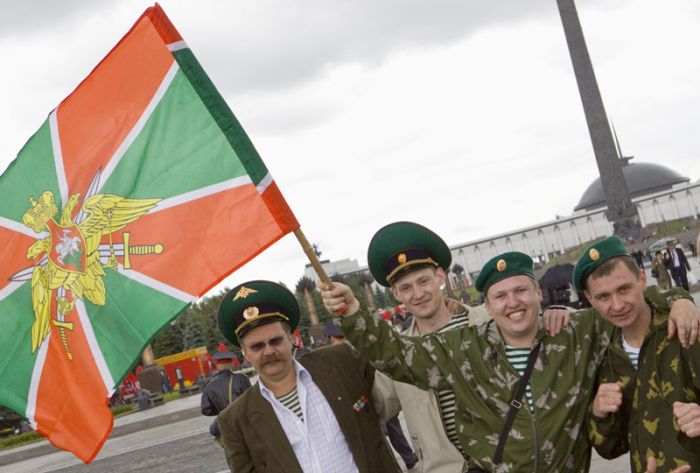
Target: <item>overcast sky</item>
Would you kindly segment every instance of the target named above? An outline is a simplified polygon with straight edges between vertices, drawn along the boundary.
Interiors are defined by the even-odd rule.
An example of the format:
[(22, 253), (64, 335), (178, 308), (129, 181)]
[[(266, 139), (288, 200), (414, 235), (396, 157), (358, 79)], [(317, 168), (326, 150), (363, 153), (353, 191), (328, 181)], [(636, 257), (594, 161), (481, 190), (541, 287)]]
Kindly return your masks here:
[[(555, 0), (247, 0), (161, 1), (163, 7), (247, 131), (311, 241), (319, 243), (325, 259), (355, 258), (364, 266), (368, 241), (379, 227), (396, 220), (413, 220), (434, 229), (452, 245), (542, 222), (571, 213), (584, 190), (598, 174)], [(617, 0), (578, 0), (577, 6), (606, 107), (615, 125), (624, 155), (635, 155), (635, 162), (654, 162), (668, 166), (695, 181), (700, 177), (700, 4), (695, 0)], [(115, 45), (150, 3), (142, 1), (30, 1), (0, 0), (0, 134), (0, 170), (4, 170), (53, 109)], [(229, 287), (251, 278), (279, 280), (293, 287), (307, 262), (293, 235), (287, 236), (225, 281)]]

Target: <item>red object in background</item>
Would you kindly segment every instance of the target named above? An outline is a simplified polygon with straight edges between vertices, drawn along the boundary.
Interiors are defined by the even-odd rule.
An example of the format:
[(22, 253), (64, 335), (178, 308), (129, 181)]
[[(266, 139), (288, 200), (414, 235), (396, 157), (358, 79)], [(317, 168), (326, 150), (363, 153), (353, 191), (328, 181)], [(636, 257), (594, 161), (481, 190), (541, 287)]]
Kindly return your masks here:
[(293, 333), (294, 341), (294, 345), (298, 347), (299, 348), (303, 348), (304, 346), (300, 333), (298, 328), (296, 329), (295, 329)]
[(200, 347), (194, 349), (179, 353), (156, 359), (155, 361), (157, 365), (164, 368), (167, 373), (172, 385), (176, 386), (179, 379), (182, 378), (184, 382), (195, 383), (198, 377), (207, 378), (211, 372), (211, 365), (209, 353), (206, 347)]
[(392, 313), (387, 309), (383, 312), (382, 316), (383, 320), (390, 322), (391, 322), (392, 318)]
[(140, 388), (140, 383), (137, 377), (133, 372), (129, 372), (124, 378), (121, 383), (119, 389), (119, 393), (122, 398), (128, 398), (137, 395)]

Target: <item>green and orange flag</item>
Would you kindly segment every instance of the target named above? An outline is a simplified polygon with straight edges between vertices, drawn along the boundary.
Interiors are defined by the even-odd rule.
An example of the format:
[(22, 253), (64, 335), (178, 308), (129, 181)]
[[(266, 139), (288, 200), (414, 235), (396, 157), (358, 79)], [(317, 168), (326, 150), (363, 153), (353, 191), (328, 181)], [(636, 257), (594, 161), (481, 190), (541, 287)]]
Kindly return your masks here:
[(243, 129), (159, 5), (148, 9), (119, 43), (66, 99), (51, 113), (0, 179), (0, 403), (22, 414), (58, 448), (69, 450), (86, 463), (95, 457), (111, 431), (113, 420), (106, 402), (155, 333), (212, 286), (299, 225)]

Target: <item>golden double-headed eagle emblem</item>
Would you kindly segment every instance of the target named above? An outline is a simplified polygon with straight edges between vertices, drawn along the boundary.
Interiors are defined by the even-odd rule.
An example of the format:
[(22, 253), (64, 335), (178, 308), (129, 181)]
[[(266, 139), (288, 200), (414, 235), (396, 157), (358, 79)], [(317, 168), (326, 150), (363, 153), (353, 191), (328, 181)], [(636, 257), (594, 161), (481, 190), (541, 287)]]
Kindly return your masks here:
[[(123, 258), (122, 268), (130, 268), (130, 255), (162, 253), (164, 247), (160, 244), (129, 246), (129, 233), (123, 232), (123, 243), (115, 244), (112, 240), (112, 234), (143, 216), (158, 203), (161, 199), (131, 199), (113, 195), (94, 194), (85, 200), (75, 220), (73, 215), (80, 198), (80, 192), (70, 196), (56, 221), (58, 209), (52, 192), (46, 191), (36, 200), (30, 196), (31, 207), (23, 215), (23, 223), (37, 233), (48, 232), (48, 236), (33, 243), (27, 251), (27, 258), (36, 262), (31, 271), (31, 295), (35, 319), (31, 329), (32, 353), (37, 350), (49, 333), (51, 325), (58, 327), (68, 359), (73, 359), (66, 337), (66, 330), (73, 330), (73, 323), (66, 318), (74, 308), (75, 298), (86, 299), (95, 305), (106, 305), (106, 294), (104, 280), (105, 268), (119, 269), (118, 256)], [(55, 293), (55, 319), (51, 319), (51, 304)], [(109, 243), (102, 244), (103, 236), (109, 236)]]

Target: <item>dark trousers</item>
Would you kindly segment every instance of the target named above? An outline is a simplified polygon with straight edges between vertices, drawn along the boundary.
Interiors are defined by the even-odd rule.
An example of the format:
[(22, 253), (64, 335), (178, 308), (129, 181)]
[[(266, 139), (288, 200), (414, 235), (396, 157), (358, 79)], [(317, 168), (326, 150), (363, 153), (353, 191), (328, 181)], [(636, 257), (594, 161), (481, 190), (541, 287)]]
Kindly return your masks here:
[(682, 287), (689, 292), (689, 286), (687, 278), (687, 274), (684, 268), (679, 268), (671, 267), (671, 275), (677, 287)]
[(405, 437), (399, 421), (398, 416), (396, 416), (388, 421), (386, 424), (386, 431), (392, 446), (399, 454), (408, 468), (412, 468), (417, 463), (418, 459)]

